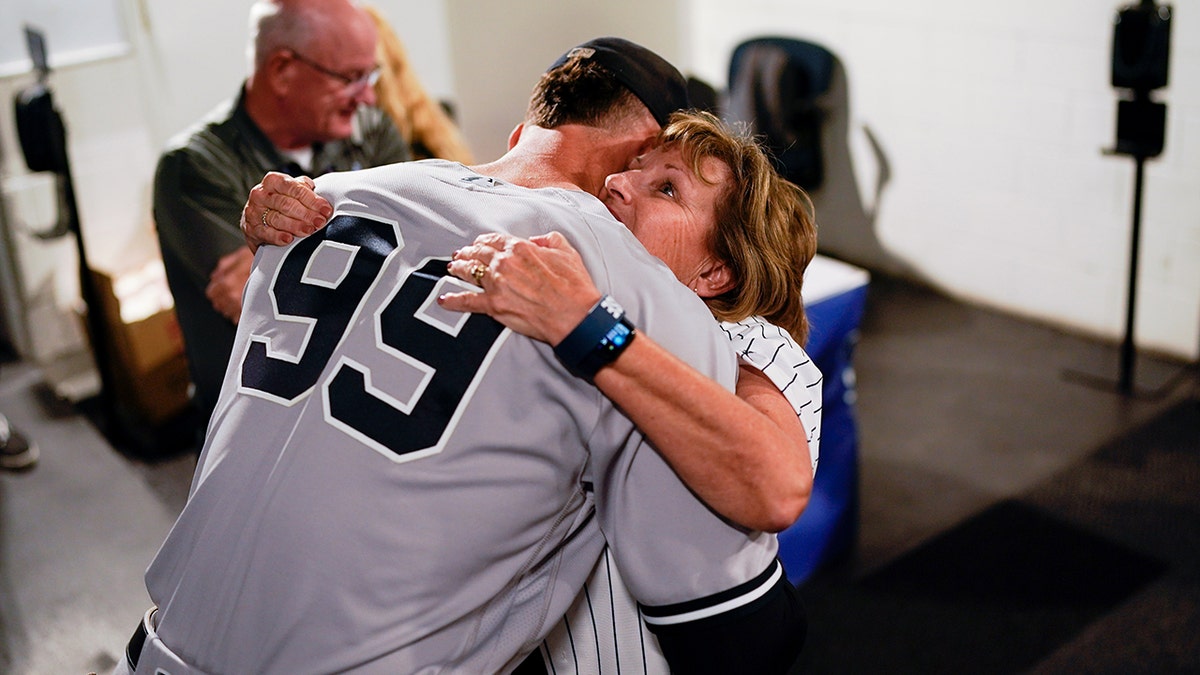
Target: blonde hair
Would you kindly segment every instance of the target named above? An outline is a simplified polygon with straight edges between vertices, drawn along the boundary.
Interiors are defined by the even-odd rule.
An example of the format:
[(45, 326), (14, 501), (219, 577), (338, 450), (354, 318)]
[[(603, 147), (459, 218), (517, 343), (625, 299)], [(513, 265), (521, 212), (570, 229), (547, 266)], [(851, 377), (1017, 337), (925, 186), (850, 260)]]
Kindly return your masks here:
[(732, 176), (729, 190), (717, 205), (715, 225), (708, 249), (732, 270), (735, 282), (731, 291), (705, 300), (715, 317), (724, 321), (740, 321), (756, 314), (787, 330), (802, 345), (807, 337), (808, 325), (801, 294), (804, 272), (816, 253), (817, 233), (812, 204), (804, 190), (780, 176), (755, 140), (743, 131), (735, 131), (713, 115), (705, 112), (673, 113), (660, 137), (661, 143), (678, 146), (694, 175), (707, 182), (700, 168), (703, 160), (710, 157), (719, 160), (730, 169)]
[(378, 31), (377, 57), (381, 70), (375, 89), (378, 106), (388, 114), (413, 151), (415, 160), (434, 157), (470, 164), (474, 163), (473, 155), (457, 127), (440, 104), (428, 95), (411, 66), (402, 43), (378, 9), (368, 6), (364, 8), (375, 23)]

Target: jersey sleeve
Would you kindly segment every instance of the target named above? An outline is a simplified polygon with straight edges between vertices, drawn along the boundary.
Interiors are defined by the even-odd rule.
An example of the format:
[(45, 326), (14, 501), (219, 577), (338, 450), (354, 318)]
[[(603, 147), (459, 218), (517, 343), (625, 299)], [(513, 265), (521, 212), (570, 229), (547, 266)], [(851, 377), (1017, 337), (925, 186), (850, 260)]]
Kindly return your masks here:
[(806, 433), (812, 469), (815, 475), (818, 465), (821, 434), (822, 393), (823, 375), (804, 349), (794, 341), (788, 332), (757, 315), (739, 322), (721, 322), (721, 327), (738, 354), (740, 362), (761, 371), (780, 390), (796, 412)]
[(807, 632), (807, 618), (798, 590), (789, 583), (779, 562), (775, 561), (769, 568), (754, 578), (725, 592), (691, 602), (659, 607), (642, 606), (644, 619), (656, 637), (672, 672), (704, 674), (717, 674), (741, 672), (765, 675), (781, 675), (790, 672), (803, 647)]

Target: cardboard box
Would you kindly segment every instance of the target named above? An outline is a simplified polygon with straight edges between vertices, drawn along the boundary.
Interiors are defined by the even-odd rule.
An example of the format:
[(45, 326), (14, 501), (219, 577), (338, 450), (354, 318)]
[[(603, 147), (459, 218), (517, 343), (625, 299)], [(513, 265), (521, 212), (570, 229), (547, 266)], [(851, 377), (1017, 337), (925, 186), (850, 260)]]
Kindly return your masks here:
[(113, 380), (114, 395), (121, 406), (152, 425), (161, 424), (183, 411), (188, 404), (189, 379), (181, 331), (175, 317), (172, 301), (160, 260), (153, 260), (140, 267), (116, 273), (92, 269), (92, 277), (101, 311), (110, 353), (107, 360)]

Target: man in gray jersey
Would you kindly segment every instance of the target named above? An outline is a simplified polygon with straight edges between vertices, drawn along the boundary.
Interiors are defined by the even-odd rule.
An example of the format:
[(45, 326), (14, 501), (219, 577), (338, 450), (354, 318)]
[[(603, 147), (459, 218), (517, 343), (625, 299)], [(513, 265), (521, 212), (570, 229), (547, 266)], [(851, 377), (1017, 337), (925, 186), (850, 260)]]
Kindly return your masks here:
[[(335, 207), (328, 227), (285, 248), (262, 249), (249, 283), (232, 359), (187, 504), (147, 574), (147, 588), (158, 607), (141, 623), (119, 672), (296, 672), (507, 673), (544, 637), (580, 590), (607, 538), (634, 594), (656, 625), (672, 665), (744, 666), (748, 672), (781, 671), (798, 651), (802, 617), (777, 561), (775, 538), (730, 527), (696, 500), (618, 410), (578, 376), (602, 367), (636, 323), (681, 357), (732, 389), (737, 361), (703, 305), (588, 193), (648, 144), (667, 115), (687, 101), (682, 77), (656, 55), (625, 41), (605, 38), (572, 50), (538, 84), (530, 117), (504, 158), (473, 170), (445, 161), (393, 166), (318, 178), (318, 189)], [(462, 283), (445, 275), (450, 253), (487, 231), (527, 236), (553, 228), (562, 231), (580, 252), (598, 287), (626, 305), (600, 304), (579, 329), (574, 352), (514, 335), (487, 317), (442, 311), (435, 298)]]

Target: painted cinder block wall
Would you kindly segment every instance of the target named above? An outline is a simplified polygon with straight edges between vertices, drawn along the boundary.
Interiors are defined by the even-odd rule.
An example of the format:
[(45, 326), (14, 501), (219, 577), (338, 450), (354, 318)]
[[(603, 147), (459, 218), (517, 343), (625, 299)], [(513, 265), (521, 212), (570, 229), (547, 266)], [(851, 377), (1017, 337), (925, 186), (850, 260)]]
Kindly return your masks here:
[[(1113, 21), (1122, 3), (1080, 0), (961, 3), (944, 0), (861, 0), (852, 4), (803, 0), (692, 0), (688, 15), (691, 70), (720, 87), (727, 84), (728, 56), (741, 40), (760, 35), (782, 35), (817, 42), (833, 52), (843, 67), (845, 92), (833, 92), (845, 110), (833, 112), (832, 181), (816, 193), (823, 250), (870, 266), (911, 274), (962, 298), (1104, 338), (1119, 339), (1124, 333), (1135, 172), (1133, 159), (1103, 153), (1114, 145), (1117, 91), (1110, 86)], [(1190, 0), (1173, 4), (1169, 86), (1154, 95), (1168, 105), (1165, 152), (1145, 165), (1135, 336), (1139, 347), (1195, 360), (1200, 350), (1200, 75), (1200, 6)]]
[[(686, 71), (724, 89), (730, 53), (741, 40), (758, 35), (785, 35), (818, 42), (835, 53), (841, 68), (828, 102), (833, 108), (826, 133), (827, 183), (816, 194), (823, 251), (875, 269), (913, 275), (958, 297), (1114, 341), (1123, 334), (1134, 175), (1133, 160), (1102, 152), (1114, 144), (1117, 93), (1110, 85), (1112, 22), (1120, 3), (1078, 0), (959, 3), (942, 0), (819, 2), (812, 0), (664, 0), (648, 3), (625, 0), (600, 6), (575, 0), (548, 5), (532, 0), (480, 3), (469, 0), (377, 0), (409, 48), (413, 62), (433, 94), (456, 102), (466, 135), (482, 160), (503, 152), (503, 139), (520, 116), (535, 77), (563, 47), (599, 33), (624, 35), (660, 51)], [(132, 45), (129, 55), (57, 69), (51, 81), (68, 122), (76, 185), (91, 258), (119, 262), (155, 253), (148, 195), (155, 157), (167, 137), (231, 94), (245, 71), (246, 0), (215, 0), (200, 4), (176, 0), (119, 0)], [(1139, 347), (1195, 361), (1200, 351), (1200, 77), (1200, 21), (1194, 0), (1174, 2), (1169, 86), (1156, 94), (1168, 107), (1166, 151), (1146, 164), (1136, 335)], [(0, 175), (15, 240), (7, 252), (16, 260), (20, 303), (6, 284), (5, 320), (27, 323), (26, 347), (42, 356), (78, 343), (58, 309), (74, 297), (74, 253), (68, 241), (41, 242), (27, 233), (51, 221), (53, 189), (48, 177), (28, 174), (20, 162), (9, 105), (0, 106)], [(0, 76), (0, 97), (7, 101), (30, 75)]]

